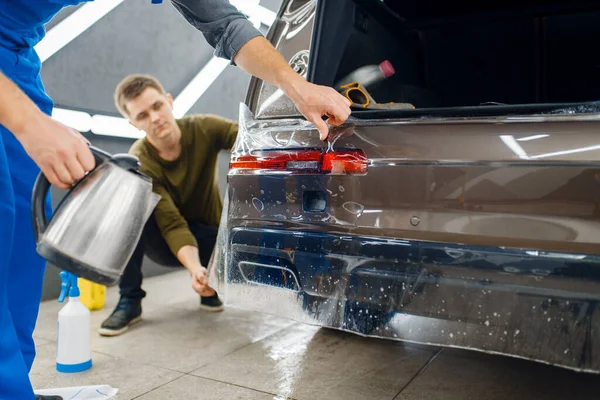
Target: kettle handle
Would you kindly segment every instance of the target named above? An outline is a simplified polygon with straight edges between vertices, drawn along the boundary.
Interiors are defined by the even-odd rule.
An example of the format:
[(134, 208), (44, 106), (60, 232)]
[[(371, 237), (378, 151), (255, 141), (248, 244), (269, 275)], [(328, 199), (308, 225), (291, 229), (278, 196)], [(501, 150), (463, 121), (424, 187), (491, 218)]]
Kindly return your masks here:
[[(34, 237), (36, 242), (37, 243), (41, 234), (43, 234), (47, 227), (49, 221), (46, 216), (45, 207), (45, 201), (51, 185), (45, 175), (40, 170), (35, 182), (32, 193), (31, 207), (33, 226)], [(90, 149), (96, 161), (96, 165), (92, 171), (96, 169), (100, 164), (111, 159), (112, 155), (90, 145)]]

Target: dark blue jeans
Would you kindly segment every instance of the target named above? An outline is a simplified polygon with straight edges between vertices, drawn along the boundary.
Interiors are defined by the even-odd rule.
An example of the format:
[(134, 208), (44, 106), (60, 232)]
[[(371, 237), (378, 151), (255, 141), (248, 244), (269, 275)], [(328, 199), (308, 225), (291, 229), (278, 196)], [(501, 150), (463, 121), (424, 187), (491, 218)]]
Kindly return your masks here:
[[(134, 299), (141, 299), (145, 297), (146, 293), (142, 288), (142, 283), (143, 279), (142, 268), (144, 254), (150, 259), (160, 265), (171, 267), (181, 267), (182, 265), (171, 251), (162, 235), (153, 214), (149, 219), (145, 227), (140, 240), (131, 258), (124, 271), (119, 284), (121, 296)], [(218, 226), (212, 226), (204, 224), (198, 221), (188, 220), (188, 225), (192, 233), (197, 240), (200, 260), (203, 266), (207, 267), (211, 256), (215, 246), (218, 230)]]

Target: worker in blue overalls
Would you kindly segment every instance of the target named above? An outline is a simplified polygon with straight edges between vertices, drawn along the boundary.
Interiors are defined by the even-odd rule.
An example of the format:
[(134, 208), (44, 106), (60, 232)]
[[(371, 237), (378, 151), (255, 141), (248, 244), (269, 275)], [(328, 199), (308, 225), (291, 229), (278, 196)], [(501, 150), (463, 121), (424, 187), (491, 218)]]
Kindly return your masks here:
[[(33, 185), (40, 168), (53, 185), (67, 189), (94, 167), (94, 159), (84, 138), (77, 132), (50, 118), (54, 102), (46, 95), (40, 76), (41, 63), (33, 48), (45, 35), (44, 25), (65, 6), (79, 4), (85, 0), (0, 0), (0, 399), (34, 399), (34, 394), (28, 376), (36, 352), (32, 337), (39, 306), (45, 263), (36, 253), (30, 214), (30, 199)], [(203, 33), (205, 38), (214, 48), (217, 56), (228, 59), (248, 72), (279, 87), (296, 105), (299, 111), (318, 128), (322, 139), (327, 138), (328, 126), (342, 124), (350, 114), (349, 101), (332, 89), (310, 83), (293, 71), (288, 64), (272, 46), (228, 0), (171, 0), (173, 4), (189, 22)], [(328, 117), (327, 124), (322, 120), (323, 115)], [(152, 0), (153, 4), (163, 0)]]

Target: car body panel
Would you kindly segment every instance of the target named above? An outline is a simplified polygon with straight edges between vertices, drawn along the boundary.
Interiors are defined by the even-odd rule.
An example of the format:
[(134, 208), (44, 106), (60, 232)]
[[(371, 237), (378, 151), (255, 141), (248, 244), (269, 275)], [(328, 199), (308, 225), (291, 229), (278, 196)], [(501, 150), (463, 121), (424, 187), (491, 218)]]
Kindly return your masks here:
[[(264, 105), (274, 92), (254, 79), (246, 103), (240, 106), (240, 128), (231, 160), (248, 155), (273, 153), (363, 151), (368, 161), (366, 173), (354, 174), (343, 170), (332, 173), (263, 169), (247, 170), (235, 168), (230, 169), (217, 248), (210, 267), (210, 280), (229, 304), (368, 336), (499, 353), (583, 371), (600, 373), (599, 337), (600, 259), (600, 135), (600, 119), (596, 113), (549, 112), (530, 115), (459, 117), (350, 118), (343, 126), (332, 128), (328, 141), (322, 142), (314, 126), (294, 114), (280, 99)], [(269, 36), (291, 21), (283, 21), (290, 4), (314, 6), (312, 1), (284, 2), (278, 27), (272, 28)], [(297, 53), (299, 44), (295, 41), (288, 54)], [(279, 50), (286, 49), (285, 41), (275, 41)]]

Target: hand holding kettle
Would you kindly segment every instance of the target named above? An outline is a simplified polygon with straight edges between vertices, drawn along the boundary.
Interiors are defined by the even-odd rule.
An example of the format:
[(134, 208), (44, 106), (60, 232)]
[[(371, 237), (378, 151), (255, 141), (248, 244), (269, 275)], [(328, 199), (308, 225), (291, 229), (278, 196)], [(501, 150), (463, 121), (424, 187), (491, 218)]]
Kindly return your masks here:
[(86, 172), (91, 171), (95, 166), (95, 160), (84, 137), (77, 131), (58, 122), (37, 110), (36, 114), (31, 117), (21, 132), (14, 133), (28, 154), (38, 166), (51, 184), (63, 189), (69, 189), (76, 182), (83, 178)]
[(37, 252), (44, 258), (60, 268), (93, 282), (109, 286), (117, 283), (138, 242), (145, 225), (160, 197), (153, 192), (151, 179), (139, 171), (140, 164), (137, 157), (127, 154), (111, 155), (97, 148), (89, 147), (96, 160), (96, 167), (75, 184), (64, 197), (54, 211), (52, 218), (48, 221), (45, 208), (45, 203), (50, 187), (49, 179), (41, 171), (36, 180), (32, 195), (32, 217), (34, 224), (34, 233), (37, 243)]

